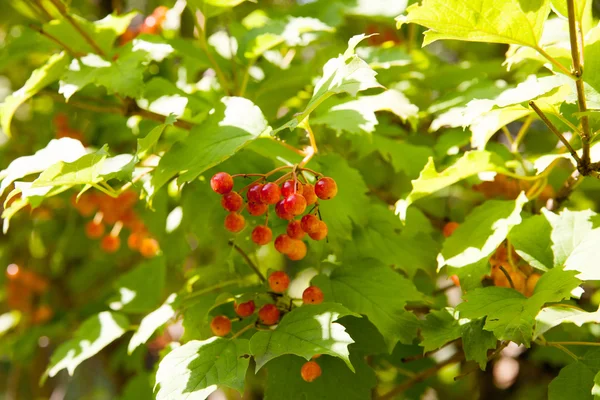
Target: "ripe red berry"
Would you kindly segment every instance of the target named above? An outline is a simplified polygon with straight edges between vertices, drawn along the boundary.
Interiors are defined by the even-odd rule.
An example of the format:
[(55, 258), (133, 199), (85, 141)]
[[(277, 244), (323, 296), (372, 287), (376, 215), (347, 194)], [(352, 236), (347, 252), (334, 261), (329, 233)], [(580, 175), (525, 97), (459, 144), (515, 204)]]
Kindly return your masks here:
[(247, 194), (247, 198), (249, 202), (258, 203), (262, 203), (261, 195), (261, 191), (263, 187), (263, 185), (258, 183), (256, 183), (249, 188)]
[(240, 210), (243, 206), (244, 202), (243, 198), (236, 192), (230, 192), (222, 196), (221, 203), (222, 207), (226, 210), (231, 212), (235, 212)]
[(295, 216), (302, 214), (305, 210), (307, 205), (306, 200), (302, 194), (290, 194), (283, 202), (283, 206), (286, 212)]
[(316, 195), (314, 186), (311, 184), (306, 184), (303, 186), (303, 190), (302, 194), (305, 198), (308, 206), (316, 203), (318, 199)]
[(281, 271), (274, 271), (268, 278), (268, 282), (270, 287), (273, 292), (278, 293), (282, 293), (286, 291), (289, 286), (290, 281), (289, 277), (285, 272)]
[(87, 236), (92, 239), (98, 239), (104, 234), (105, 228), (104, 224), (100, 222), (96, 223), (96, 222), (92, 220), (86, 224), (85, 231)]
[(314, 215), (310, 214), (306, 214), (308, 215), (303, 216), (301, 220), (301, 226), (304, 231), (310, 234), (311, 233), (316, 232), (319, 228), (319, 224), (320, 220)]
[(255, 216), (259, 216), (264, 214), (268, 209), (268, 205), (263, 203), (256, 203), (250, 202), (247, 204), (247, 208), (250, 215)]
[(138, 251), (142, 242), (146, 235), (144, 232), (138, 231), (139, 232), (133, 231), (135, 232), (131, 232), (129, 236), (127, 241), (128, 247), (132, 250)]
[(268, 243), (272, 240), (272, 233), (271, 229), (267, 226), (263, 225), (259, 225), (254, 228), (252, 232), (251, 237), (253, 242), (259, 245), (264, 245)]
[(283, 234), (278, 236), (275, 240), (274, 245), (277, 251), (283, 254), (287, 254), (288, 253), (292, 250), (293, 244), (293, 239), (291, 238), (286, 234)]
[(212, 177), (210, 183), (213, 191), (219, 194), (225, 194), (231, 192), (233, 185), (233, 178), (227, 173), (223, 172), (219, 172)]
[(231, 330), (231, 321), (225, 316), (215, 316), (211, 322), (210, 327), (212, 331), (215, 336), (219, 336), (221, 337), (227, 335)]
[(234, 303), (234, 309), (236, 313), (239, 317), (244, 318), (251, 316), (254, 313), (255, 309), (255, 304), (253, 300), (243, 303), (239, 303), (241, 304)]
[(107, 235), (102, 239), (101, 243), (101, 247), (105, 252), (109, 253), (113, 253), (117, 251), (120, 247), (120, 238), (117, 236)]
[(260, 197), (262, 202), (268, 204), (275, 204), (279, 201), (281, 197), (281, 193), (280, 189), (278, 185), (272, 182), (263, 185), (260, 193)]
[(330, 199), (336, 196), (337, 192), (337, 185), (334, 179), (329, 177), (325, 177), (318, 180), (315, 185), (315, 192), (317, 196), (321, 199), (326, 200)]
[(294, 189), (294, 181), (292, 180), (287, 180), (282, 184), (281, 191), (282, 195), (284, 198), (289, 196), (295, 193), (298, 194), (302, 194), (303, 192), (303, 186), (300, 182), (296, 180), (296, 186)]
[(302, 230), (301, 226), (301, 222), (298, 220), (293, 220), (289, 222), (289, 223), (286, 230), (288, 236), (289, 236), (293, 239), (302, 239), (305, 235), (306, 233)]
[(321, 368), (316, 361), (307, 361), (301, 368), (301, 375), (303, 379), (307, 382), (312, 382), (321, 376), (322, 371)]
[(276, 215), (280, 218), (286, 220), (292, 220), (294, 216), (285, 209), (284, 204), (284, 200), (281, 200), (276, 204), (275, 209)]
[(258, 317), (261, 323), (265, 325), (272, 325), (276, 324), (279, 320), (280, 316), (280, 312), (275, 305), (271, 304), (266, 304), (260, 309), (258, 313)]
[(460, 225), (459, 223), (451, 221), (451, 222), (446, 223), (444, 227), (443, 228), (443, 234), (446, 238), (452, 235), (453, 233)]
[(237, 233), (241, 231), (245, 226), (245, 218), (241, 214), (232, 212), (227, 215), (224, 222), (225, 228), (229, 231), (233, 233)]
[(325, 238), (327, 236), (328, 232), (328, 228), (325, 222), (323, 221), (319, 221), (317, 225), (317, 229), (309, 234), (310, 238), (314, 240), (321, 240)]
[(324, 295), (320, 288), (316, 286), (310, 286), (306, 289), (305, 289), (302, 296), (303, 304), (318, 304), (322, 303), (324, 299)]
[(142, 239), (139, 248), (141, 255), (147, 258), (151, 258), (155, 257), (158, 253), (160, 249), (158, 241), (153, 238), (147, 237)]
[(299, 240), (292, 239), (292, 246), (291, 250), (287, 253), (286, 254), (290, 260), (297, 261), (302, 259), (306, 256), (307, 252), (307, 248), (305, 243), (303, 241)]

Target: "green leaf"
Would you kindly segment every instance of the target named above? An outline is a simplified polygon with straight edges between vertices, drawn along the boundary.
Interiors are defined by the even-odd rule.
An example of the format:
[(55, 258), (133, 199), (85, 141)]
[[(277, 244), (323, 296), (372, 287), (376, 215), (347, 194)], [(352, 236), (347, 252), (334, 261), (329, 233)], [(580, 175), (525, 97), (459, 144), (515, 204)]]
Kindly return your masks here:
[(368, 316), (369, 320), (376, 326), (386, 340), (390, 352), (399, 340), (404, 343), (411, 343), (415, 337), (418, 324), (415, 316), (404, 309), (407, 302), (412, 301), (419, 301), (423, 299), (423, 295), (417, 291), (413, 283), (387, 266), (380, 264), (373, 260), (365, 260), (342, 267), (335, 268), (330, 276), (320, 275), (312, 279), (313, 284), (321, 288), (327, 301), (333, 301), (343, 304), (354, 312)]
[(422, 322), (421, 329), (421, 334), (423, 338), (420, 344), (424, 348), (423, 351), (428, 352), (435, 350), (452, 341), (461, 337), (461, 327), (458, 323), (457, 317), (454, 314), (454, 310), (450, 308), (446, 308), (441, 310), (435, 310), (427, 314), (425, 321)]
[(411, 178), (416, 178), (428, 162), (429, 158), (433, 156), (432, 150), (429, 147), (413, 145), (405, 141), (398, 141), (379, 135), (373, 135), (373, 144), (378, 150), (382, 157), (390, 162), (396, 172), (402, 171)]
[(75, 333), (72, 339), (60, 345), (51, 357), (50, 362), (45, 374), (50, 377), (54, 377), (61, 370), (66, 369), (71, 376), (79, 364), (95, 355), (105, 347), (123, 335), (127, 330), (129, 323), (126, 317), (120, 314), (106, 311), (91, 317), (82, 323)]
[(498, 287), (489, 287), (476, 289), (464, 295), (465, 302), (458, 305), (460, 316), (472, 319), (487, 317), (483, 328), (488, 331), (492, 331), (499, 340), (509, 340), (529, 346), (533, 336), (533, 329), (535, 322), (535, 316), (546, 302), (558, 302), (571, 296), (571, 291), (579, 285), (580, 281), (574, 277), (573, 271), (564, 271), (558, 268), (554, 268), (542, 275), (536, 286), (532, 297), (527, 298), (514, 289)]
[(576, 308), (571, 308), (555, 306), (548, 306), (550, 307), (543, 308), (536, 317), (536, 324), (534, 337), (538, 337), (553, 328), (564, 323), (571, 323), (580, 327), (584, 324), (589, 323), (600, 323), (600, 310), (593, 312), (589, 312)]
[(424, 46), (438, 40), (451, 39), (468, 41), (516, 44), (533, 47), (537, 46), (542, 34), (543, 26), (550, 10), (549, 0), (505, 0), (501, 2), (489, 0), (471, 0), (467, 3), (461, 0), (425, 0), (420, 4), (415, 4), (406, 9), (406, 15), (397, 17), (398, 25), (406, 23), (416, 23), (431, 29), (425, 32)]
[(482, 318), (478, 320), (475, 320), (461, 326), (461, 332), (463, 348), (466, 360), (472, 360), (477, 362), (482, 370), (485, 370), (488, 360), (488, 351), (497, 347), (497, 340), (493, 333), (483, 329), (485, 322)]
[(69, 58), (64, 51), (50, 57), (44, 65), (34, 71), (24, 85), (18, 90), (14, 92), (5, 99), (0, 108), (0, 120), (2, 128), (7, 135), (11, 136), (11, 121), (18, 107), (36, 94), (42, 89), (52, 83), (58, 80), (60, 76), (69, 63)]
[(20, 311), (16, 310), (11, 311), (7, 312), (0, 315), (0, 338), (6, 333), (19, 324), (22, 315)]
[(156, 385), (159, 389), (156, 395), (156, 400), (197, 399), (205, 399), (220, 386), (225, 386), (242, 392), (244, 388), (244, 380), (249, 363), (248, 351), (249, 347), (249, 341), (242, 339), (233, 340), (214, 337), (204, 341), (193, 340), (168, 353), (160, 363), (156, 375)]
[(534, 215), (534, 216), (524, 219), (523, 222), (513, 227), (508, 236), (509, 241), (514, 247), (519, 256), (532, 266), (543, 271), (546, 271), (554, 266), (553, 259), (551, 236), (551, 227), (547, 219), (542, 215)]
[(357, 55), (369, 64), (370, 67), (374, 69), (388, 69), (394, 67), (400, 67), (408, 65), (412, 63), (412, 57), (402, 48), (398, 46), (390, 47), (365, 47), (356, 48)]
[(143, 138), (137, 140), (137, 147), (136, 156), (139, 158), (144, 158), (147, 154), (151, 152), (153, 148), (160, 138), (162, 134), (167, 126), (172, 126), (176, 120), (175, 115), (171, 113), (166, 119), (164, 124), (161, 124), (153, 129)]
[(501, 158), (495, 153), (484, 151), (468, 151), (453, 164), (440, 173), (437, 172), (432, 158), (430, 158), (421, 173), (418, 179), (412, 181), (413, 186), (412, 190), (406, 199), (406, 207), (419, 199), (427, 196), (473, 175), (483, 172), (491, 171), (500, 172), (504, 172), (503, 162)]
[(367, 17), (380, 17), (391, 18), (403, 12), (406, 8), (409, 2), (408, 0), (397, 0), (393, 1), (383, 0), (356, 0), (347, 4), (346, 14), (357, 15), (362, 18)]
[(168, 322), (171, 318), (175, 316), (175, 310), (172, 306), (176, 299), (176, 294), (171, 294), (167, 299), (162, 306), (152, 312), (143, 318), (137, 330), (133, 335), (128, 345), (128, 354), (132, 354), (135, 349), (142, 344), (146, 343), (158, 328)]
[(357, 92), (365, 90), (370, 88), (381, 87), (375, 78), (376, 72), (372, 70), (366, 62), (358, 57), (355, 53), (355, 49), (359, 42), (367, 37), (364, 35), (356, 35), (351, 38), (348, 43), (348, 47), (345, 53), (329, 60), (323, 67), (323, 76), (317, 81), (311, 98), (304, 111), (285, 124), (274, 131), (276, 133), (286, 128), (293, 130), (320, 104), (326, 99), (334, 94), (347, 93), (352, 96), (356, 96)]
[(212, 17), (228, 12), (232, 8), (240, 4), (245, 2), (247, 0), (191, 0), (187, 3), (194, 6), (201, 10), (202, 14), (206, 17)]
[[(592, 10), (593, 0), (574, 0), (574, 5), (575, 17), (578, 22), (582, 27), (584, 35), (593, 24)], [(551, 0), (551, 6), (553, 11), (557, 14), (564, 19), (568, 19), (568, 13), (567, 0)]]
[(236, 97), (224, 97), (206, 122), (192, 129), (188, 137), (174, 145), (162, 158), (152, 177), (153, 195), (161, 187), (177, 174), (181, 173), (179, 180), (183, 182), (191, 181), (203, 172), (225, 160), (234, 154), (248, 143), (270, 129), (260, 109), (247, 99)]
[(600, 353), (598, 349), (591, 349), (584, 356), (577, 361), (562, 368), (557, 377), (551, 381), (548, 387), (548, 400), (559, 400), (571, 398), (574, 399), (594, 399), (593, 392), (595, 389), (596, 377), (600, 369)]
[(165, 257), (159, 256), (143, 262), (125, 274), (121, 275), (114, 285), (118, 294), (109, 300), (109, 304), (110, 308), (116, 311), (131, 313), (142, 313), (150, 311), (158, 305), (161, 299), (166, 277), (166, 266)]
[(285, 354), (294, 354), (309, 360), (316, 354), (326, 354), (342, 359), (353, 372), (354, 368), (350, 362), (348, 345), (354, 342), (346, 331), (344, 326), (336, 322), (339, 318), (350, 315), (358, 316), (339, 304), (327, 302), (316, 305), (310, 305), (297, 308), (285, 315), (274, 330), (257, 332), (250, 341), (250, 350), (256, 361), (256, 370), (261, 369), (268, 361)]
[(518, 199), (509, 201), (495, 200), (487, 201), (473, 210), (451, 236), (446, 239), (440, 254), (443, 258), (443, 265), (448, 265), (454, 267), (460, 267), (471, 264), (488, 257), (505, 239), (513, 227), (521, 222), (521, 212), (524, 205), (528, 200), (522, 192)]

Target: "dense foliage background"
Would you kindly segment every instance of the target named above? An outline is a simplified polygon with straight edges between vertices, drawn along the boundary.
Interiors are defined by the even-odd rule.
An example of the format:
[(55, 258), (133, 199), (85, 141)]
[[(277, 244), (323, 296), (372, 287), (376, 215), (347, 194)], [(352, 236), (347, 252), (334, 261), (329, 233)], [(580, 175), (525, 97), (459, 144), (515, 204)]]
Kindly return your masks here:
[[(600, 396), (600, 293), (596, 281), (600, 280), (600, 146), (595, 143), (600, 124), (600, 13), (592, 0), (313, 0), (177, 0), (11, 0), (0, 5), (1, 195), (4, 202), (0, 257), (5, 272), (0, 277), (0, 392), (5, 399), (237, 399), (496, 399), (591, 399)], [(238, 198), (217, 195), (232, 190), (210, 180), (218, 171), (231, 174), (244, 202), (252, 182), (299, 180), (309, 205), (296, 210), (324, 222), (309, 236), (286, 220), (300, 198), (272, 207), (262, 206), (262, 194), (238, 213)], [(308, 189), (323, 182), (322, 176), (334, 178), (338, 195), (314, 197)], [(269, 239), (264, 226), (269, 225), (274, 239), (286, 233), (295, 238), (288, 246)]]

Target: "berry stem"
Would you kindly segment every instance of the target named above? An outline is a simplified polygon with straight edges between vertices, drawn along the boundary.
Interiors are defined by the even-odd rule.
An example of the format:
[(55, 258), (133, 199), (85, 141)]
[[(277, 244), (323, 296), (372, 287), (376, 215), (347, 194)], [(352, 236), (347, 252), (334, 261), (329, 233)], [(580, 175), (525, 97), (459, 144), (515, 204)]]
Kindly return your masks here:
[(303, 151), (296, 148), (290, 145), (282, 140), (279, 140), (274, 138), (273, 140), (277, 141), (279, 143), (283, 146), (297, 154), (301, 156), (304, 156), (305, 154)]
[(302, 171), (306, 171), (314, 175), (315, 176), (323, 176), (323, 174), (315, 171), (311, 169), (303, 167), (301, 167), (300, 170)]
[(114, 225), (110, 233), (110, 236), (117, 237), (120, 233), (123, 227), (123, 225), (122, 221), (117, 221)]
[(100, 224), (102, 222), (103, 218), (103, 213), (100, 211), (98, 211), (95, 215), (93, 219), (93, 222), (96, 224)]
[(265, 176), (265, 174), (255, 173), (251, 173), (247, 174), (237, 174), (231, 175), (232, 178), (241, 177), (245, 178), (255, 176), (259, 176), (264, 178)]
[(309, 139), (311, 149), (312, 147), (312, 152), (311, 157), (318, 152), (318, 150), (316, 142), (314, 133), (309, 123), (309, 117), (307, 116), (298, 126), (303, 128), (307, 131), (306, 132)]
[(514, 259), (513, 254), (514, 248), (511, 242), (507, 240), (507, 256), (509, 263), (513, 269), (514, 270), (516, 270), (518, 268)]
[(243, 249), (242, 249), (232, 241), (228, 241), (230, 242), (228, 244), (232, 247), (243, 257), (246, 262), (263, 283), (266, 282), (266, 278), (264, 276), (260, 271), (258, 268), (245, 252)]
[(240, 330), (231, 337), (232, 340), (237, 338), (247, 331), (253, 328), (256, 328), (256, 324), (249, 324)]
[(512, 289), (515, 289), (514, 283), (513, 283), (512, 279), (509, 274), (506, 270), (501, 264), (499, 267), (499, 268), (504, 274), (509, 282)]

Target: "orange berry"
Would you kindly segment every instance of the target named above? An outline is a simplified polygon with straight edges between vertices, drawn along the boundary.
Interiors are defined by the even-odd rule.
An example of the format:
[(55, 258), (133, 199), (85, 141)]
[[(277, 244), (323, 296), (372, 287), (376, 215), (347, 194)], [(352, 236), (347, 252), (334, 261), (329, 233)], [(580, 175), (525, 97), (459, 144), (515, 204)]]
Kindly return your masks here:
[(337, 185), (334, 179), (329, 177), (325, 177), (318, 180), (315, 185), (315, 192), (317, 196), (321, 199), (326, 200), (331, 199), (337, 195)]
[(316, 216), (311, 214), (306, 214), (308, 215), (303, 216), (301, 220), (301, 226), (304, 231), (310, 234), (319, 230), (319, 224), (320, 220)]
[(227, 335), (231, 330), (231, 321), (227, 317), (223, 316), (215, 316), (211, 322), (210, 327), (212, 331), (215, 336), (219, 336), (221, 337)]
[(309, 234), (310, 238), (317, 241), (323, 239), (327, 236), (328, 232), (328, 228), (325, 222), (321, 220), (319, 220), (317, 225), (317, 229)]
[(234, 309), (236, 313), (239, 317), (244, 318), (248, 317), (254, 313), (255, 309), (255, 304), (253, 300), (240, 304), (234, 303)]
[(274, 245), (277, 251), (283, 254), (287, 254), (292, 250), (293, 244), (293, 239), (291, 238), (286, 234), (283, 234), (278, 236), (275, 240)]
[(321, 368), (316, 361), (308, 361), (302, 366), (301, 371), (301, 375), (304, 381), (308, 382), (312, 382), (321, 376), (322, 371)]
[(222, 195), (231, 192), (234, 184), (233, 179), (229, 173), (221, 172), (216, 174), (212, 177), (210, 182), (212, 190), (217, 193)]
[(272, 239), (272, 233), (271, 229), (267, 226), (263, 225), (259, 225), (254, 228), (251, 235), (252, 241), (257, 244), (262, 246), (268, 244)]
[(91, 195), (87, 194), (82, 194), (77, 200), (77, 196), (75, 193), (71, 199), (72, 204), (79, 213), (83, 216), (90, 216), (97, 210), (97, 205), (95, 197)]
[(310, 286), (306, 289), (305, 289), (302, 296), (303, 304), (318, 304), (322, 303), (324, 299), (324, 295), (320, 288), (316, 286)]
[(270, 287), (273, 292), (278, 293), (282, 293), (286, 291), (289, 286), (290, 281), (289, 277), (285, 272), (281, 271), (275, 271), (269, 276), (268, 281)]
[(259, 216), (264, 214), (268, 209), (268, 204), (260, 203), (249, 202), (248, 204), (247, 202), (247, 209), (250, 215), (255, 216)]
[(280, 316), (280, 312), (275, 305), (271, 304), (266, 304), (260, 309), (258, 313), (258, 317), (261, 323), (265, 325), (272, 325), (276, 324), (279, 320)]
[(460, 286), (460, 281), (458, 276), (457, 275), (453, 275), (450, 277), (456, 287)]
[(317, 194), (316, 196), (314, 185), (310, 184), (306, 184), (304, 185), (303, 186), (303, 190), (302, 195), (305, 197), (307, 205), (311, 205), (316, 203), (318, 200)]
[(51, 307), (47, 305), (41, 305), (33, 312), (32, 317), (32, 322), (35, 324), (42, 324), (51, 319), (54, 314), (54, 313)]
[(304, 242), (300, 240), (292, 239), (292, 247), (290, 251), (286, 254), (290, 260), (297, 261), (302, 259), (306, 256), (307, 252), (307, 248), (305, 243)]
[(98, 239), (104, 234), (105, 228), (104, 224), (100, 222), (98, 223), (97, 224), (94, 220), (87, 222), (85, 229), (86, 235), (91, 239)]
[(288, 223), (288, 225), (286, 231), (288, 236), (292, 238), (293, 239), (302, 239), (306, 234), (302, 228), (301, 226), (301, 222), (298, 220), (293, 220)]
[(146, 237), (146, 233), (145, 232), (137, 231), (133, 231), (135, 232), (131, 232), (128, 238), (127, 242), (128, 246), (131, 250), (138, 251), (142, 242), (142, 240)]
[(225, 228), (229, 231), (233, 233), (237, 233), (244, 229), (245, 225), (245, 218), (241, 214), (232, 212), (227, 215), (224, 222)]
[(120, 247), (120, 238), (117, 236), (113, 236), (109, 234), (109, 235), (104, 236), (104, 237), (101, 242), (101, 248), (107, 253), (113, 253), (117, 251)]
[(532, 273), (527, 279), (526, 285), (526, 289), (525, 293), (528, 297), (532, 296), (537, 283), (541, 277), (542, 276), (538, 273)]
[(296, 188), (294, 188), (294, 182), (293, 180), (287, 180), (282, 184), (281, 189), (281, 193), (284, 198), (286, 198), (291, 195), (295, 193), (298, 194), (303, 194), (303, 185), (298, 181), (295, 182), (296, 184)]
[(443, 228), (443, 233), (444, 237), (448, 237), (452, 235), (455, 230), (461, 225), (456, 222), (447, 222)]
[(140, 253), (147, 258), (152, 258), (156, 256), (160, 249), (157, 239), (147, 237), (142, 239), (139, 248)]

